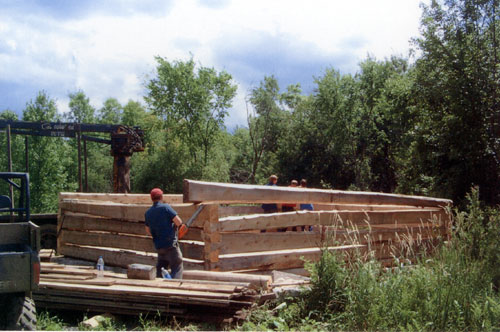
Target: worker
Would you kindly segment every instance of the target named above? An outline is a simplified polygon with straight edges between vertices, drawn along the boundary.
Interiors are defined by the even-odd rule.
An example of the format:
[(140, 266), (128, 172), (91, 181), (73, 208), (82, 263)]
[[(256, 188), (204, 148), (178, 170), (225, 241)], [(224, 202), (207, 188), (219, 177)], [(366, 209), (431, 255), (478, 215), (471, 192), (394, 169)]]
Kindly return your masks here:
[[(300, 204), (300, 210), (314, 210), (313, 205), (310, 203), (304, 203)], [(306, 179), (302, 179), (300, 183), (300, 187), (305, 188), (307, 188), (307, 181)]]
[[(310, 211), (314, 210), (314, 208), (312, 204), (310, 203), (301, 203), (300, 206), (300, 210), (310, 210)], [(306, 179), (302, 179), (300, 183), (300, 187), (305, 188), (307, 188), (307, 181)], [(303, 231), (307, 229), (308, 231), (312, 231), (314, 227), (310, 226), (302, 226), (302, 229)]]
[(154, 244), (158, 254), (157, 263), (157, 277), (162, 277), (161, 272), (162, 268), (171, 269), (171, 275), (173, 279), (182, 279), (183, 269), (183, 261), (182, 254), (179, 247), (178, 241), (177, 228), (182, 225), (182, 221), (173, 208), (168, 204), (163, 202), (163, 194), (162, 190), (158, 188), (153, 188), (150, 193), (153, 204), (145, 213), (145, 225), (146, 233), (152, 236)]
[[(266, 204), (262, 204), (261, 206), (264, 211), (264, 213), (274, 213), (278, 212), (279, 208), (277, 204), (273, 203), (264, 203)], [(269, 179), (268, 183), (265, 185), (270, 186), (277, 186), (277, 183), (278, 177), (274, 174), (270, 176)]]
[[(297, 204), (298, 203), (283, 203), (282, 206), (282, 211), (285, 212), (291, 212), (296, 210)], [(278, 232), (292, 231), (294, 230), (294, 226), (290, 226), (286, 228), (278, 228)], [(298, 181), (296, 180), (292, 180), (289, 186), (290, 187), (297, 187), (298, 185)]]
[[(288, 212), (295, 211), (296, 209), (297, 204), (295, 203), (283, 203), (282, 206), (282, 211), (284, 212)], [(296, 180), (292, 180), (289, 186), (290, 187), (298, 187), (298, 181)]]

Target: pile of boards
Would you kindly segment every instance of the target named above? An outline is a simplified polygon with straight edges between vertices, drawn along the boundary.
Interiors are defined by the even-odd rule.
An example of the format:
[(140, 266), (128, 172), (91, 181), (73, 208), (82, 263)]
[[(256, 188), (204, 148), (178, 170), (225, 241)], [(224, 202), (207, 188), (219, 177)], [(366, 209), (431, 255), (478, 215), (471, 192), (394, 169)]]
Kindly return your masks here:
[(190, 271), (186, 273), (186, 278), (182, 280), (172, 280), (160, 279), (148, 280), (128, 279), (126, 274), (105, 271), (103, 277), (97, 277), (95, 268), (87, 266), (75, 266), (46, 262), (42, 262), (39, 289), (32, 294), (38, 308), (66, 309), (93, 312), (104, 312), (120, 314), (167, 314), (185, 318), (207, 321), (230, 321), (234, 319), (244, 318), (244, 311), (260, 301), (263, 294), (267, 294), (273, 277), (252, 275), (198, 271)]

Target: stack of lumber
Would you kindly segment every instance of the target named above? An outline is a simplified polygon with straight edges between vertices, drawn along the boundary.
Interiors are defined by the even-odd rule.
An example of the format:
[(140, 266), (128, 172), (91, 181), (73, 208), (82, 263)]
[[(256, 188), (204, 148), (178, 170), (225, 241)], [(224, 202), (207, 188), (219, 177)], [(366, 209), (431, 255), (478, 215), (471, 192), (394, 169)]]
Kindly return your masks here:
[(54, 263), (41, 263), (41, 277), (39, 289), (32, 294), (38, 308), (68, 309), (95, 312), (105, 312), (123, 314), (156, 313), (158, 312), (193, 319), (221, 321), (241, 317), (243, 309), (250, 307), (259, 300), (261, 292), (267, 292), (273, 278), (269, 276), (243, 275), (202, 271), (191, 271), (194, 275), (187, 274), (183, 280), (167, 280), (163, 279), (145, 280), (127, 279), (127, 275), (113, 272), (105, 271), (103, 277), (97, 277), (96, 270), (92, 267), (62, 265)]
[[(205, 228), (205, 257), (209, 257), (210, 261), (208, 265), (211, 269), (227, 271), (244, 270), (286, 270), (304, 267), (304, 260), (317, 261), (324, 249), (345, 253), (351, 258), (352, 252), (363, 255), (372, 254), (381, 261), (390, 264), (394, 256), (405, 255), (415, 255), (449, 236), (451, 221), (447, 208), (453, 203), (449, 200), (436, 198), (379, 193), (282, 187), (229, 184), (184, 180), (184, 203), (224, 204), (224, 211), (230, 210), (236, 216), (229, 216), (224, 212), (219, 214), (218, 221)], [(316, 211), (303, 211), (267, 214), (253, 214), (245, 215), (245, 210), (254, 212), (259, 209), (257, 203), (313, 203)], [(283, 232), (275, 232), (276, 229), (292, 228), (302, 226), (309, 231)]]
[[(79, 193), (60, 193), (59, 198), (58, 233), (58, 253), (66, 256), (95, 261), (102, 255), (107, 265), (126, 267), (130, 264), (137, 263), (155, 265), (156, 259), (156, 252), (151, 237), (146, 234), (144, 224), (144, 214), (151, 205), (150, 195), (140, 194), (101, 194)], [(179, 243), (185, 259), (185, 269), (196, 269), (203, 268), (203, 245), (201, 231), (203, 220), (209, 216), (204, 210), (198, 217), (187, 236)], [(182, 204), (182, 195), (164, 195), (164, 201), (171, 204), (183, 220), (189, 218), (198, 207), (193, 204)]]

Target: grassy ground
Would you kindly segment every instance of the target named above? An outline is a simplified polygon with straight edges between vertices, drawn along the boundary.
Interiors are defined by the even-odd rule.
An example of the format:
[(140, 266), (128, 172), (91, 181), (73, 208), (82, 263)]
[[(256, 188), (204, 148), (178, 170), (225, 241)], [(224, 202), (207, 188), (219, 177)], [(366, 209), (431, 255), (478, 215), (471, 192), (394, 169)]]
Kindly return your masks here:
[(91, 328), (84, 326), (83, 322), (89, 318), (95, 316), (92, 314), (73, 311), (51, 310), (42, 310), (37, 313), (37, 330), (56, 331), (66, 330), (71, 331), (89, 331), (93, 330), (104, 331), (161, 331), (165, 330), (188, 331), (220, 330), (222, 327), (211, 324), (190, 322), (177, 319), (173, 317), (168, 317), (157, 315), (141, 316), (120, 316), (104, 317), (97, 328)]

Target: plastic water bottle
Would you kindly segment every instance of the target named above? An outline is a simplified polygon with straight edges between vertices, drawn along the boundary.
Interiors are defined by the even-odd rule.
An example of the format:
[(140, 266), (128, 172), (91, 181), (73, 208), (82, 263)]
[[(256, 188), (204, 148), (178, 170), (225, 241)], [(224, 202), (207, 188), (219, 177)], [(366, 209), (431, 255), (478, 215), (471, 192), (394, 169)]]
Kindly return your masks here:
[(161, 274), (164, 280), (165, 279), (172, 279), (172, 278), (168, 271), (163, 267), (161, 269)]
[(103, 256), (100, 256), (97, 262), (97, 276), (99, 277), (103, 277), (104, 271), (104, 261), (102, 257)]

